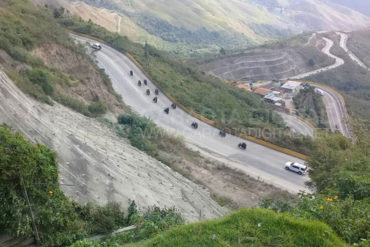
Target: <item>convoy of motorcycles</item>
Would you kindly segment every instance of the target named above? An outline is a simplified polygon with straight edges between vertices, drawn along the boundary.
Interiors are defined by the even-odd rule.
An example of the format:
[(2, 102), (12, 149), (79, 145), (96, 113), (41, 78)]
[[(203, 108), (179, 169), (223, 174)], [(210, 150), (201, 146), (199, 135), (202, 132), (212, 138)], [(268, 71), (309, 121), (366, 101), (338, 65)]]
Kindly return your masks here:
[[(174, 103), (172, 103), (170, 107), (166, 107), (164, 110), (165, 115), (170, 113), (170, 109), (171, 107), (174, 111), (177, 107), (178, 106)], [(159, 90), (157, 87), (154, 91), (155, 96), (152, 101), (154, 102), (152, 103), (157, 103), (158, 101)], [(247, 144), (244, 142), (242, 142), (238, 144), (238, 148), (242, 149), (240, 150), (246, 150), (247, 148)], [(191, 127), (192, 128), (196, 130), (199, 127), (197, 122), (192, 122)], [(220, 130), (219, 135), (221, 137), (226, 137), (226, 131), (222, 130)], [(150, 89), (146, 89), (146, 91), (145, 91), (147, 96), (150, 96), (151, 92)], [(132, 78), (135, 75), (131, 69), (129, 73)], [(148, 84), (147, 80), (145, 79), (143, 82), (144, 86), (147, 86)], [(140, 79), (138, 82), (138, 86), (141, 87), (142, 85), (142, 83)]]

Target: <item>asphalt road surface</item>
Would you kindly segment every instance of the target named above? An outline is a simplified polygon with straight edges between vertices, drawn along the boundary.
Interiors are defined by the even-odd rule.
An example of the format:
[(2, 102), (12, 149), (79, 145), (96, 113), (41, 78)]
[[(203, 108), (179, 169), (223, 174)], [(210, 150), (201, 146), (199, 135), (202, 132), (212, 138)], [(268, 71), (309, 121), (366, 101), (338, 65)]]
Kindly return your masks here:
[(308, 124), (302, 120), (297, 117), (293, 115), (288, 114), (281, 112), (277, 112), (283, 119), (286, 124), (290, 129), (293, 133), (301, 134), (305, 136), (309, 136), (313, 138), (314, 138), (314, 129)]
[[(238, 168), (243, 171), (266, 182), (293, 193), (296, 193), (303, 190), (308, 191), (309, 189), (305, 186), (305, 182), (309, 180), (308, 176), (300, 176), (296, 174), (285, 170), (283, 165), (288, 161), (304, 162), (302, 160), (255, 143), (247, 141), (234, 136), (228, 135), (224, 138), (219, 136), (219, 130), (207, 124), (200, 121), (178, 108), (176, 110), (170, 109), (169, 115), (164, 113), (164, 109), (170, 106), (172, 102), (162, 94), (159, 95), (157, 104), (152, 102), (155, 86), (133, 62), (123, 54), (106, 45), (102, 45), (102, 50), (95, 52), (95, 57), (99, 66), (104, 69), (112, 81), (113, 87), (118, 94), (122, 95), (124, 102), (139, 114), (150, 118), (158, 125), (171, 132), (185, 137), (185, 141), (192, 147), (213, 157), (218, 158), (226, 163)], [(77, 40), (84, 43), (88, 42), (92, 43), (96, 42), (83, 37), (73, 35), (71, 36)], [(246, 142), (248, 146), (246, 151), (238, 149), (239, 142)], [(138, 86), (138, 80), (143, 81), (145, 78), (148, 82), (148, 86)], [(190, 127), (193, 122), (197, 122), (199, 126), (197, 131)], [(151, 90), (151, 96), (146, 95), (146, 89)], [(135, 73), (132, 78), (129, 73), (131, 69)]]
[(348, 123), (347, 111), (345, 105), (345, 104), (340, 96), (336, 91), (327, 87), (322, 86), (318, 85), (313, 85), (317, 88), (321, 89), (323, 92), (323, 102), (325, 106), (328, 118), (329, 126), (332, 132), (338, 131), (348, 138), (353, 139), (353, 135)]

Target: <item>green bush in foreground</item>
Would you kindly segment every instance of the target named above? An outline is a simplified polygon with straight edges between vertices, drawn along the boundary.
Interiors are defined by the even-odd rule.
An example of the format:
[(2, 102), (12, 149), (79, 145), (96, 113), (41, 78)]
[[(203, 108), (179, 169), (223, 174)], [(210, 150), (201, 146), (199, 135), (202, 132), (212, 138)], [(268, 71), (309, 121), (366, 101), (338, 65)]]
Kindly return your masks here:
[(299, 246), (306, 247), (335, 247), (348, 246), (342, 242), (328, 226), (320, 222), (316, 221), (297, 219), (285, 214), (277, 214), (271, 211), (262, 209), (253, 209), (247, 210), (243, 209), (230, 215), (223, 219), (210, 221), (182, 226), (161, 234), (152, 240), (131, 246), (149, 247), (149, 246), (172, 247), (174, 246), (179, 247), (222, 247), (227, 246), (234, 247), (250, 246), (259, 247), (271, 246), (288, 247), (295, 247)]
[(117, 235), (109, 237), (103, 241), (91, 241), (85, 240), (74, 243), (71, 247), (90, 247), (101, 246), (105, 247), (118, 246), (129, 243), (134, 243), (138, 241), (145, 240), (149, 239), (156, 236), (160, 233), (170, 229), (176, 226), (184, 224), (184, 220), (178, 212), (174, 208), (168, 209), (163, 209), (156, 207), (151, 208), (146, 212), (144, 214), (140, 214), (137, 210), (134, 200), (129, 207), (128, 212), (127, 223), (130, 225), (134, 225), (137, 227), (134, 230)]
[(67, 199), (59, 188), (58, 183), (58, 171), (55, 153), (44, 146), (39, 144), (34, 145), (18, 133), (12, 133), (7, 126), (0, 126), (0, 133), (0, 230), (14, 236), (25, 237), (29, 237), (33, 236), (32, 221), (25, 195), (26, 191), (35, 216), (35, 223), (38, 229), (42, 243), (46, 246), (61, 246), (72, 243), (75, 240), (83, 236), (82, 228), (85, 224), (79, 218), (75, 211), (72, 203)]
[(88, 205), (82, 206), (68, 200), (60, 189), (58, 182), (58, 171), (55, 153), (43, 145), (30, 143), (19, 133), (14, 133), (5, 125), (1, 125), (0, 130), (0, 234), (5, 233), (17, 237), (34, 237), (34, 232), (29, 207), (26, 198), (26, 192), (34, 215), (34, 220), (43, 246), (67, 246), (80, 239), (90, 234), (106, 233), (128, 224), (129, 220), (115, 203), (104, 206)]

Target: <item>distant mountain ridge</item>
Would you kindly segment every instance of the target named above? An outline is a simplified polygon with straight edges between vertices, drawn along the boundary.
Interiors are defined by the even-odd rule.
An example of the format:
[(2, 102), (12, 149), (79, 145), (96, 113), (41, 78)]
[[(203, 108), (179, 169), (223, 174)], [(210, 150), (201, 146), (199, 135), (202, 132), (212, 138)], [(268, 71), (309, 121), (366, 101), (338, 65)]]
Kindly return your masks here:
[(57, 2), (74, 13), (98, 23), (112, 30), (112, 23), (105, 24), (107, 16), (101, 14), (102, 8), (115, 12), (114, 20), (117, 31), (135, 41), (142, 43), (147, 42), (160, 49), (181, 53), (196, 53), (217, 51), (222, 47), (227, 49), (244, 48), (259, 44), (272, 39), (280, 38), (305, 31), (320, 30), (351, 30), (364, 28), (370, 26), (370, 17), (344, 5), (335, 0), (215, 0), (211, 1), (201, 0), (33, 0), (34, 2), (51, 4)]

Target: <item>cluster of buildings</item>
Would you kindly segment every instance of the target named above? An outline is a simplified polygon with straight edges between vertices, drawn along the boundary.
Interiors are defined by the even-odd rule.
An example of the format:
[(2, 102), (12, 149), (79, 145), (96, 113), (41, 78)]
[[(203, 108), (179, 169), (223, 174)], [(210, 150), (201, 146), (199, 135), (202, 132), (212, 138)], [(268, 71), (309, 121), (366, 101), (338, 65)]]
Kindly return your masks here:
[(292, 81), (289, 81), (285, 82), (281, 82), (279, 87), (266, 88), (262, 87), (256, 88), (253, 92), (250, 85), (246, 85), (242, 84), (238, 85), (237, 87), (254, 93), (261, 96), (264, 100), (278, 110), (289, 111), (289, 110), (285, 108), (285, 100), (283, 99), (290, 99), (299, 92), (300, 89), (302, 89), (302, 86), (300, 82)]

